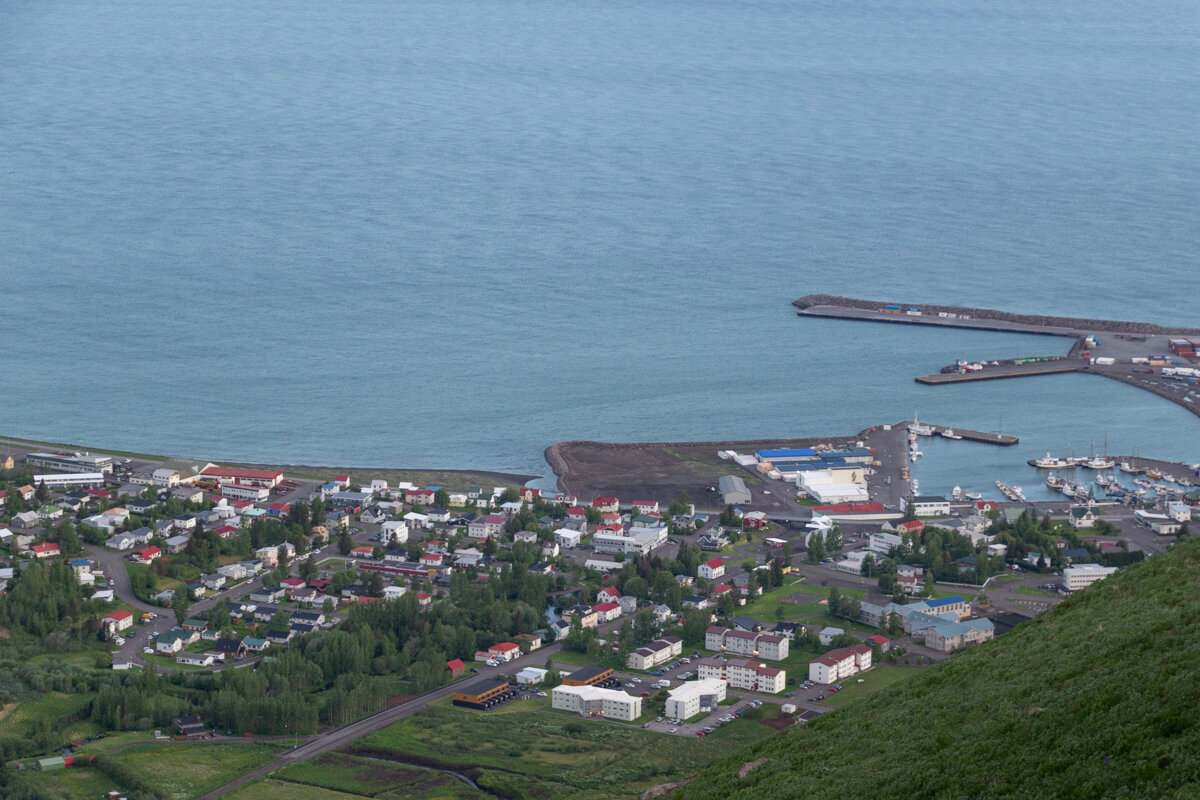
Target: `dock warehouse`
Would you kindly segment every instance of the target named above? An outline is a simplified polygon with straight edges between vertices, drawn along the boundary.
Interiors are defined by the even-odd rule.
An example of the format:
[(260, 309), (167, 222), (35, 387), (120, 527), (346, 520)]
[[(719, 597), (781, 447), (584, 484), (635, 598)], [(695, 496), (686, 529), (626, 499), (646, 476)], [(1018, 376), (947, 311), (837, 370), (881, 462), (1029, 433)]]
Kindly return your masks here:
[(452, 704), (480, 710), (487, 710), (501, 704), (515, 696), (516, 692), (504, 678), (487, 678), (464, 688), (460, 691), (455, 692)]
[(738, 476), (724, 476), (719, 479), (718, 487), (722, 497), (722, 502), (730, 505), (749, 504), (752, 498), (750, 492), (742, 478)]

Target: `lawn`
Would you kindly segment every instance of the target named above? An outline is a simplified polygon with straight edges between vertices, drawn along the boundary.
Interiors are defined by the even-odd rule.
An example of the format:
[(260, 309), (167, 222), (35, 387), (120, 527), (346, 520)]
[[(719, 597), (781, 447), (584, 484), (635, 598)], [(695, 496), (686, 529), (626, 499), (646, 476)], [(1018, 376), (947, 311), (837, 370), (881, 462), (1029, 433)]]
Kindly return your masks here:
[(17, 707), (7, 714), (0, 725), (0, 731), (18, 736), (27, 735), (27, 723), (36, 718), (45, 718), (50, 720), (54, 729), (64, 731), (68, 738), (78, 737), (83, 738), (94, 732), (95, 726), (86, 721), (78, 721), (71, 719), (83, 712), (93, 698), (93, 694), (68, 694), (56, 692), (49, 692), (32, 699), (22, 700)]
[[(864, 674), (845, 679), (842, 684), (845, 688), (840, 692), (830, 693), (822, 687), (807, 690), (809, 694), (816, 693), (826, 694), (826, 699), (821, 703), (836, 707), (840, 707), (900, 681), (906, 680), (919, 674), (922, 670), (918, 668), (881, 665), (873, 668)], [(864, 683), (857, 683), (858, 678), (862, 678)]]
[[(272, 778), (283, 784), (275, 794), (253, 793), (245, 794), (245, 800), (275, 797), (285, 800), (298, 800), (309, 797), (319, 800), (353, 796), (421, 798), (458, 798), (462, 800), (480, 800), (489, 796), (451, 775), (439, 771), (339, 753), (328, 753), (313, 761), (288, 766), (272, 774)], [(293, 793), (284, 792), (286, 786), (292, 787)], [(240, 797), (244, 793), (240, 792), (233, 797)]]
[(56, 800), (88, 800), (104, 798), (109, 790), (118, 790), (122, 788), (97, 769), (89, 767), (74, 767), (58, 771), (44, 772), (27, 771), (25, 775), (27, 780), (42, 792), (44, 797)]
[(632, 797), (655, 785), (677, 779), (703, 766), (730, 747), (759, 741), (776, 734), (769, 727), (745, 720), (721, 727), (707, 738), (668, 736), (599, 720), (588, 720), (546, 709), (544, 704), (519, 701), (507, 705), (502, 714), (470, 711), (442, 702), (372, 735), (347, 748), (347, 753), (385, 757), (392, 756), (414, 763), (455, 768), (477, 781), (482, 788), (505, 797), (557, 800), (598, 800), (617, 796)]
[(304, 785), (281, 780), (266, 779), (246, 785), (232, 794), (226, 795), (227, 800), (356, 800), (364, 795), (346, 793), (310, 785)]
[(216, 788), (275, 759), (281, 748), (272, 745), (256, 743), (232, 744), (181, 743), (173, 744), (164, 743), (133, 747), (112, 756), (138, 773), (149, 783), (153, 784), (164, 800), (186, 800)]

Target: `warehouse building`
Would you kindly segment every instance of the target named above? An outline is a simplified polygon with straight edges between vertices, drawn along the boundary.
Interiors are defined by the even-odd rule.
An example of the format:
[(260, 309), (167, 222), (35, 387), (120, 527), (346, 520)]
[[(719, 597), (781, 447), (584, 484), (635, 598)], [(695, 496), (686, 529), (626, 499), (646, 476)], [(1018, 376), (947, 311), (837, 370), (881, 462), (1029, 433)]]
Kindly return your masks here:
[(570, 686), (592, 686), (606, 688), (613, 685), (617, 682), (613, 669), (595, 665), (591, 665), (579, 669), (563, 678), (563, 684)]
[(719, 479), (718, 487), (722, 497), (722, 502), (731, 505), (749, 504), (752, 500), (751, 493), (740, 476), (724, 476)]

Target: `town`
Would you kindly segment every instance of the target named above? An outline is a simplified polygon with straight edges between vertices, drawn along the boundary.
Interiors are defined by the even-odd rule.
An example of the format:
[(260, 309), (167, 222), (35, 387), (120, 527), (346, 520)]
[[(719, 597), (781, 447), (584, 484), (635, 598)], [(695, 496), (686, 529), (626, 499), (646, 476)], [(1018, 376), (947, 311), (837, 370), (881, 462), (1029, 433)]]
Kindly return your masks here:
[[(627, 724), (657, 735), (701, 739), (741, 725), (776, 730), (806, 722), (1005, 632), (1117, 570), (1163, 550), (1186, 532), (1200, 489), (1111, 500), (1082, 492), (1063, 505), (922, 496), (910, 485), (907, 442), (936, 429), (914, 423), (876, 427), (861, 440), (817, 447), (712, 450), (713, 462), (727, 471), (714, 484), (643, 498), (597, 494), (586, 498), (519, 485), (422, 485), (343, 473), (326, 480), (263, 469), (183, 459), (152, 460), (50, 448), (0, 451), (0, 626), (41, 639), (36, 650), (63, 657), (45, 671), (61, 684), (92, 687), (87, 713), (39, 722), (0, 741), (3, 759), (43, 772), (92, 764), (87, 743), (123, 731), (188, 741), (291, 736), (297, 743), (276, 765), (319, 756), (440, 702), (481, 715), (515, 704), (595, 725)], [(11, 703), (36, 702), (33, 677), (6, 690)], [(112, 676), (94, 682), (73, 653)]]

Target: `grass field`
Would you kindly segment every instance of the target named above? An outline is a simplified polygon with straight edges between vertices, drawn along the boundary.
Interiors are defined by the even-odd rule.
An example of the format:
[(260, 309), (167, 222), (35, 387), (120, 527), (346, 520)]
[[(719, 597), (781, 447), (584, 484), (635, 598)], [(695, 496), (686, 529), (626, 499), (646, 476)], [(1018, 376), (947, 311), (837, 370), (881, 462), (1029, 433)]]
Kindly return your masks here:
[[(821, 691), (827, 698), (821, 703), (836, 707), (840, 707), (900, 681), (904, 681), (921, 673), (920, 668), (879, 665), (864, 674), (845, 679), (841, 684), (845, 687), (841, 692), (832, 693)], [(859, 678), (863, 679), (864, 683), (856, 683)]]
[(718, 729), (713, 735), (701, 739), (656, 734), (634, 727), (553, 712), (540, 703), (511, 702), (503, 714), (468, 711), (442, 702), (370, 736), (347, 749), (350, 754), (398, 757), (416, 763), (458, 768), (486, 789), (506, 797), (553, 800), (596, 800), (613, 797), (634, 797), (651, 786), (677, 779), (697, 769), (728, 749), (776, 735), (769, 727), (744, 719)]
[[(288, 766), (272, 774), (272, 778), (293, 788), (294, 793), (289, 794), (281, 791), (276, 795), (283, 800), (298, 800), (312, 796), (316, 800), (349, 796), (424, 798), (454, 798), (458, 800), (482, 800), (487, 794), (471, 787), (458, 778), (443, 772), (341, 753), (329, 753), (313, 761)], [(267, 795), (259, 793), (247, 793), (244, 800), (256, 800)], [(315, 790), (315, 795), (304, 794), (309, 789)]]
[(75, 767), (51, 772), (27, 772), (25, 777), (41, 791), (45, 797), (55, 800), (85, 800), (106, 798), (108, 791), (122, 789), (103, 773), (91, 767)]
[(227, 800), (356, 800), (364, 795), (341, 792), (310, 785), (305, 785), (273, 779), (266, 779), (249, 784), (226, 796)]
[(114, 756), (155, 786), (159, 794), (166, 800), (188, 800), (224, 784), (273, 760), (281, 749), (273, 745), (254, 743), (238, 744), (164, 743), (133, 747)]

